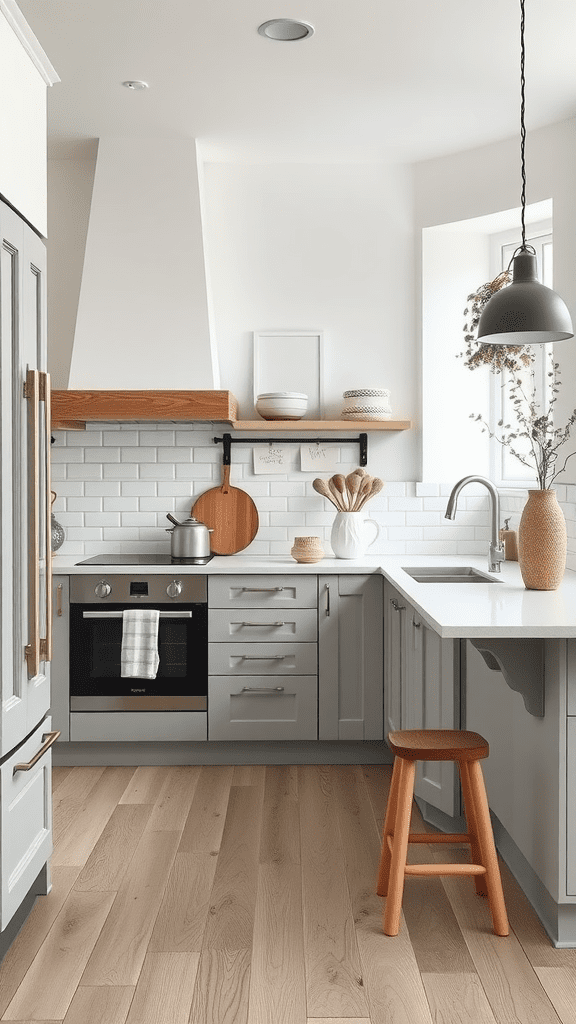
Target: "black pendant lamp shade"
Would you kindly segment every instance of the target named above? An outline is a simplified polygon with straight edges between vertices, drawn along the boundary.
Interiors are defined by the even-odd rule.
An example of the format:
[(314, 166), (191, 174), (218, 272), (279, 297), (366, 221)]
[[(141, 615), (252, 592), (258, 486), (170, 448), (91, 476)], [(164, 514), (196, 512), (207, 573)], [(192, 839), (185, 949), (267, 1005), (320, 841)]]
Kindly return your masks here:
[(513, 345), (533, 345), (564, 341), (573, 337), (572, 321), (565, 303), (557, 293), (538, 281), (536, 255), (530, 246), (514, 255), (512, 262), (512, 283), (494, 294), (484, 308), (480, 317), (477, 336), (486, 344)]
[(512, 258), (512, 283), (493, 294), (481, 313), (477, 336), (484, 344), (518, 346), (544, 344), (566, 340), (574, 336), (571, 318), (565, 303), (558, 294), (538, 281), (535, 249), (526, 243), (525, 220), (526, 194), (525, 152), (525, 50), (524, 35), (525, 19), (524, 0), (520, 0), (521, 16), (520, 32), (521, 52), (521, 106), (520, 111), (521, 133), (521, 168), (522, 182), (521, 205), (522, 243)]

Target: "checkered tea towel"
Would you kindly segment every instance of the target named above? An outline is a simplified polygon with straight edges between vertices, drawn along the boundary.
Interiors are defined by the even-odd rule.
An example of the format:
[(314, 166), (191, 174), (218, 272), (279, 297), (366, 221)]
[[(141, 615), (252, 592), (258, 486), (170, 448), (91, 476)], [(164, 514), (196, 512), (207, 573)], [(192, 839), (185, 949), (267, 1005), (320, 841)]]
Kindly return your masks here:
[(121, 656), (121, 676), (146, 679), (155, 679), (159, 665), (158, 642), (159, 610), (155, 609), (132, 609), (123, 611), (123, 626)]

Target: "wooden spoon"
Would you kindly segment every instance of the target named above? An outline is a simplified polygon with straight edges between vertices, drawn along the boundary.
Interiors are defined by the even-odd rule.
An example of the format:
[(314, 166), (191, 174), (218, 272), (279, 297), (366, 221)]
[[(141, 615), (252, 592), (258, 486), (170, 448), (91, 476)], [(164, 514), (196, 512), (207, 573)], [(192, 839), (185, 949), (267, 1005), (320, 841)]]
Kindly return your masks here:
[(346, 479), (343, 474), (337, 474), (332, 477), (335, 486), (340, 495), (340, 501), (344, 511), (349, 511), (349, 504), (346, 486)]
[(346, 511), (347, 509), (345, 504), (341, 493), (339, 488), (336, 483), (334, 476), (328, 480), (328, 485), (338, 507), (340, 511)]
[(355, 499), (361, 484), (362, 477), (358, 475), (356, 471), (349, 474), (346, 478), (346, 486), (349, 497), (348, 502), (348, 507), (350, 511), (353, 509)]
[(358, 511), (361, 505), (366, 498), (372, 486), (373, 478), (367, 475), (361, 479), (360, 488), (353, 506), (352, 511)]
[(377, 478), (373, 478), (372, 485), (369, 492), (362, 500), (359, 506), (359, 510), (375, 495), (381, 491), (384, 485), (384, 483), (381, 479)]
[(320, 478), (316, 478), (313, 482), (313, 488), (319, 493), (330, 500), (333, 505), (340, 511), (341, 510), (339, 504), (335, 500), (326, 482)]

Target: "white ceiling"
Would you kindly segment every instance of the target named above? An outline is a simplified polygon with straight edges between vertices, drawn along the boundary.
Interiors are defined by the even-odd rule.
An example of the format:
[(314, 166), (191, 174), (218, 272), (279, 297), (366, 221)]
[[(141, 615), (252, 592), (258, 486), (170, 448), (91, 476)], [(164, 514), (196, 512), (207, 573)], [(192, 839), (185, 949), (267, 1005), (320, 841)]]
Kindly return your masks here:
[[(17, 0), (22, 11), (62, 80), (48, 91), (50, 154), (73, 155), (88, 140), (106, 135), (187, 136), (197, 138), (206, 159), (252, 161), (414, 161), (468, 148), (517, 134), (519, 122), (519, 0), (242, 0)], [(576, 0), (526, 0), (527, 129), (534, 128), (576, 115)], [(261, 37), (256, 30), (262, 21), (281, 16), (299, 18), (315, 26), (315, 35), (300, 42), (277, 42)], [(120, 86), (125, 79), (144, 79), (151, 87), (145, 92), (133, 92)]]

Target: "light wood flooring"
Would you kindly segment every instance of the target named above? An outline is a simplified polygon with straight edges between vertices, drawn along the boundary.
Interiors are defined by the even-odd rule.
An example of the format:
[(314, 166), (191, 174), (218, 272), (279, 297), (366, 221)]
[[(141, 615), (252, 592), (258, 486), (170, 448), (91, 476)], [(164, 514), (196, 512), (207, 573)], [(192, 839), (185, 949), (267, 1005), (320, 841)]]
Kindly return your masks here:
[[(381, 829), (391, 770), (384, 766), (175, 767), (57, 767), (53, 774), (55, 847), (52, 862), (53, 889), (38, 902), (0, 967), (0, 1020), (91, 1024), (439, 1024), (576, 1024), (576, 950), (554, 950), (517, 884), (502, 865), (511, 935), (501, 939), (492, 933), (487, 901), (476, 895), (471, 879), (412, 878), (407, 881), (400, 935), (390, 939), (381, 932), (382, 900), (375, 895)], [(449, 847), (411, 847), (411, 859), (457, 858), (459, 851)], [(424, 827), (415, 808), (412, 827)]]

